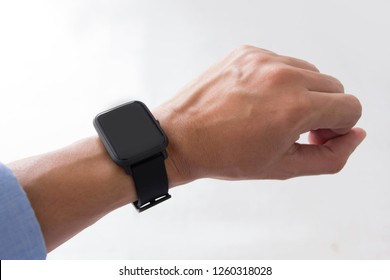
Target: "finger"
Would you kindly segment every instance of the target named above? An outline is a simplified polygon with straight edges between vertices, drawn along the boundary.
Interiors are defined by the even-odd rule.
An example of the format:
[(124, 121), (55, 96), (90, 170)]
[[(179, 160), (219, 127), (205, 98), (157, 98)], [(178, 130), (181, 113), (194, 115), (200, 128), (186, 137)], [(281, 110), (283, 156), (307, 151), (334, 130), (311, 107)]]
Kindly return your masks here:
[(329, 140), (344, 134), (348, 133), (350, 130), (350, 128), (347, 128), (343, 129), (337, 129), (333, 130), (329, 129), (319, 129), (310, 131), (308, 138), (309, 143), (312, 144), (321, 145), (328, 141)]
[(308, 138), (309, 144), (320, 145), (324, 144), (325, 143), (329, 140), (339, 136), (341, 135), (335, 132), (330, 129), (316, 129), (318, 130), (314, 130), (310, 131)]
[(281, 61), (282, 62), (287, 64), (288, 65), (299, 68), (304, 69), (310, 71), (319, 72), (318, 68), (314, 65), (308, 62), (307, 61), (292, 57), (286, 56), (279, 56)]
[(305, 120), (306, 122), (304, 125), (302, 133), (312, 130), (323, 129), (330, 129), (339, 134), (345, 133), (355, 125), (361, 116), (362, 110), (361, 104), (355, 96), (341, 93), (337, 94), (330, 94), (319, 92), (311, 92), (307, 95), (310, 101), (311, 110), (308, 116)]
[(316, 72), (304, 70), (303, 70), (304, 84), (308, 90), (317, 92), (338, 93), (344, 93), (344, 87), (341, 82), (337, 79), (331, 76), (324, 74)]
[(339, 172), (343, 168), (349, 157), (356, 148), (364, 139), (366, 135), (365, 130), (358, 128), (354, 128), (347, 134), (328, 140), (324, 145), (313, 145), (295, 144), (294, 151), (293, 153), (287, 156), (285, 165), (292, 169), (291, 176), (315, 175), (322, 174), (331, 174)]

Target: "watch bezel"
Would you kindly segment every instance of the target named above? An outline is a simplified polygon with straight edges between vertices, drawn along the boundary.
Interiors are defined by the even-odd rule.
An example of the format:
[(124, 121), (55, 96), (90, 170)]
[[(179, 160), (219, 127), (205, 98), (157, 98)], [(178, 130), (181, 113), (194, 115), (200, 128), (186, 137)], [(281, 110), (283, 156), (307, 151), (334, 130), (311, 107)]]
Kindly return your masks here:
[[(139, 101), (130, 101), (100, 113), (95, 117), (93, 123), (96, 130), (100, 138), (113, 161), (119, 165), (123, 167), (127, 167), (140, 162), (155, 155), (159, 153), (163, 153), (166, 158), (165, 148), (166, 149), (168, 145), (168, 139), (166, 135), (158, 122), (145, 104)], [(133, 104), (134, 103), (138, 103), (143, 108), (146, 115), (152, 120), (155, 127), (160, 133), (162, 138), (161, 144), (144, 151), (139, 152), (133, 157), (125, 159), (121, 159), (116, 152), (111, 142), (109, 136), (105, 132), (99, 121), (100, 117), (109, 113), (117, 109)]]

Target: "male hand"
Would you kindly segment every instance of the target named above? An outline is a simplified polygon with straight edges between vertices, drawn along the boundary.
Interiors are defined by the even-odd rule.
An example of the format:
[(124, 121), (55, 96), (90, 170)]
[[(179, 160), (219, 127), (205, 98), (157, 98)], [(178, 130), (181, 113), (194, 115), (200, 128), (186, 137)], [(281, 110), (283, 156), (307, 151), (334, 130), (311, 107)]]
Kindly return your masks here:
[[(360, 117), (362, 108), (357, 98), (344, 92), (343, 86), (337, 79), (319, 72), (315, 66), (307, 62), (250, 46), (244, 46), (235, 50), (220, 62), (209, 69), (174, 98), (157, 108), (154, 113), (166, 132), (170, 141), (168, 148), (168, 164), (174, 172), (168, 175), (172, 186), (205, 177), (236, 180), (245, 179), (285, 179), (298, 176), (331, 173), (336, 173), (342, 169), (350, 155), (366, 136), (363, 129), (353, 128)], [(309, 144), (296, 143), (302, 133), (309, 132)]]

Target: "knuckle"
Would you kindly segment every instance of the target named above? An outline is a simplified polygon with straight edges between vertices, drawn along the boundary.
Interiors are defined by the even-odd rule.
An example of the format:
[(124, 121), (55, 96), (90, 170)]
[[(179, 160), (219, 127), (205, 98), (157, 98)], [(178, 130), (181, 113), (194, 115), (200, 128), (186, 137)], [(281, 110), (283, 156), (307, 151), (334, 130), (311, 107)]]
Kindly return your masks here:
[(271, 65), (273, 60), (273, 56), (271, 52), (264, 51), (255, 47), (247, 45), (243, 45), (234, 51), (234, 57), (232, 61), (232, 65), (236, 68), (241, 70), (246, 73), (258, 73), (258, 71), (264, 67)]
[(314, 71), (316, 72), (320, 72), (320, 71), (317, 66), (316, 66), (313, 64), (309, 62), (305, 61), (310, 68)]
[(251, 45), (243, 45), (239, 46), (236, 50), (238, 53), (244, 54), (255, 51), (257, 48)]
[(313, 64), (305, 60), (297, 58), (285, 56), (286, 57), (282, 57), (291, 65), (295, 65), (299, 67), (299, 68), (303, 68), (311, 71), (318, 72), (319, 72), (319, 69)]
[(252, 56), (251, 61), (254, 65), (254, 67), (258, 67), (262, 65), (265, 65), (272, 62), (272, 58), (269, 54), (261, 53), (256, 53), (258, 54), (253, 54), (253, 58)]
[(341, 82), (341, 81), (336, 78), (333, 77), (333, 83), (337, 92), (344, 93), (344, 86)]
[(292, 78), (296, 77), (297, 73), (294, 69), (294, 68), (283, 64), (279, 64), (269, 69), (267, 77), (269, 81), (273, 84), (281, 84), (291, 80)]
[(345, 107), (348, 111), (348, 118), (343, 119), (343, 121), (342, 125), (345, 127), (352, 127), (357, 123), (360, 118), (362, 114), (362, 106), (359, 100), (359, 99), (352, 95), (346, 95), (346, 99), (347, 105), (346, 103)]
[(239, 48), (243, 50), (252, 50), (257, 49), (255, 46), (247, 44), (244, 44), (239, 47)]
[(249, 45), (243, 45), (239, 47), (233, 52), (238, 53), (237, 57), (239, 62), (246, 64), (251, 63), (255, 65), (263, 64), (268, 62), (272, 59), (275, 54), (269, 51), (262, 49)]
[(357, 120), (361, 117), (362, 113), (362, 107), (361, 103), (358, 98), (352, 95), (350, 95), (351, 99), (351, 103), (353, 107), (354, 111), (356, 115), (356, 118)]

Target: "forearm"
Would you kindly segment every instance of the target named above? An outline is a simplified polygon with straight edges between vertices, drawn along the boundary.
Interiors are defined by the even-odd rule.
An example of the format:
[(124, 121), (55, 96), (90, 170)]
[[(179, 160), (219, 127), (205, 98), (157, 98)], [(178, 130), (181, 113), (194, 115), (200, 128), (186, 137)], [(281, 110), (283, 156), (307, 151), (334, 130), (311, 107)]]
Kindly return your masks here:
[(52, 250), (112, 210), (126, 204), (136, 200), (136, 195), (132, 180), (117, 166), (112, 162), (98, 139), (93, 137), (78, 142), (72, 145), (57, 151), (14, 162), (9, 165), (25, 190), (40, 223), (48, 251)]
[[(80, 141), (60, 150), (22, 160), (9, 164), (19, 181), (25, 190), (41, 226), (48, 252), (51, 251), (111, 211), (122, 206), (137, 200), (137, 196), (132, 178), (126, 174), (122, 168), (113, 163), (99, 139), (95, 136)], [(167, 161), (167, 171), (171, 187), (176, 184), (177, 179), (171, 163)]]

